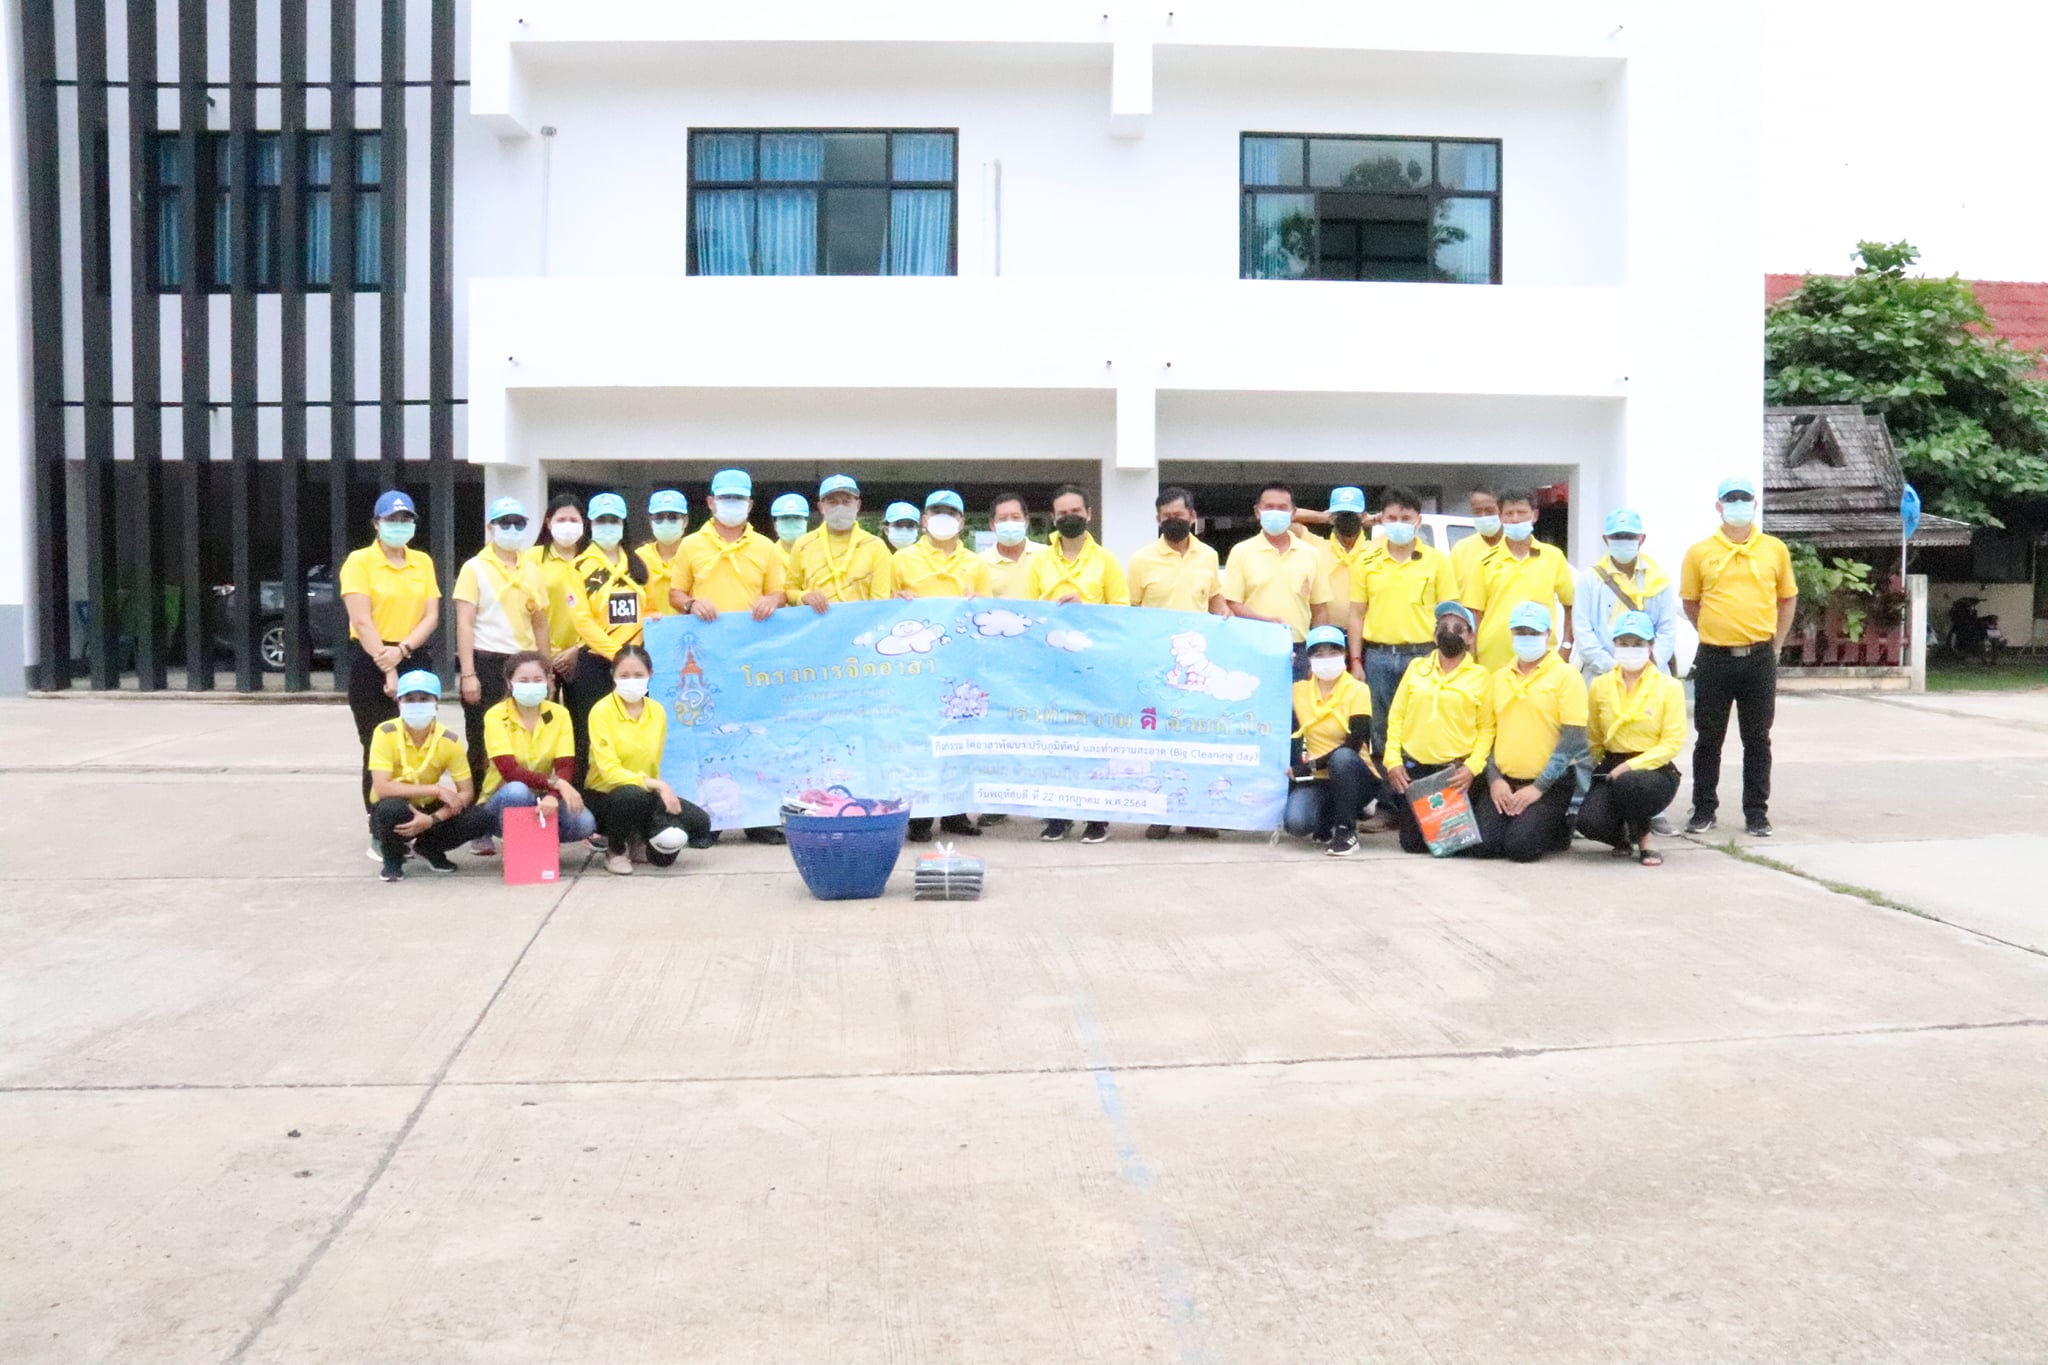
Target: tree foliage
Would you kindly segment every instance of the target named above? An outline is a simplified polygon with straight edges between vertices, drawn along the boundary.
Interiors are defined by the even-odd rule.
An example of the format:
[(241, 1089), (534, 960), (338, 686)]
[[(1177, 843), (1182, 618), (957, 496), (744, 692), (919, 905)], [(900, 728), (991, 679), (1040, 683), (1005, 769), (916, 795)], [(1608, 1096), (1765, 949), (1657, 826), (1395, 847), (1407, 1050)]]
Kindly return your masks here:
[(1910, 244), (1861, 242), (1856, 272), (1848, 277), (1815, 276), (1766, 312), (1766, 399), (1773, 404), (1856, 404), (1886, 417), (1907, 474), (1935, 513), (1999, 527), (2025, 503), (2048, 495), (2048, 383), (2029, 375), (2040, 358), (1990, 334), (1988, 319), (1967, 282), (1907, 275), (1918, 254)]

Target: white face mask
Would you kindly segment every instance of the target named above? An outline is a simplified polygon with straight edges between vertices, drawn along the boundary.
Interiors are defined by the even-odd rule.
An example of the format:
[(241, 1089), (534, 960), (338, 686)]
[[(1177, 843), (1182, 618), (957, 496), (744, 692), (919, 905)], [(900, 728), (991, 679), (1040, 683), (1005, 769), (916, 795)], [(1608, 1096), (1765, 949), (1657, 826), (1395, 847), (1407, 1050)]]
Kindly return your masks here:
[(916, 527), (893, 524), (887, 528), (887, 539), (892, 546), (899, 549), (906, 548), (916, 543), (919, 534)]
[(512, 683), (509, 689), (516, 704), (522, 708), (531, 708), (537, 706), (546, 699), (549, 688), (546, 682), (523, 681)]
[(994, 523), (992, 528), (998, 544), (1006, 546), (1014, 546), (1025, 542), (1029, 524), (1022, 520), (1008, 520)]
[(1317, 655), (1309, 658), (1308, 665), (1311, 672), (1316, 679), (1323, 681), (1332, 681), (1345, 671), (1345, 659), (1340, 655)]
[(579, 520), (566, 518), (550, 521), (550, 534), (557, 545), (565, 547), (573, 545), (581, 539), (583, 532), (583, 523)]
[(728, 498), (713, 499), (713, 515), (720, 524), (729, 528), (740, 526), (746, 522), (751, 508), (751, 500), (742, 498)]
[(644, 699), (648, 691), (650, 679), (644, 675), (615, 678), (615, 690), (622, 699), (628, 702), (637, 702)]
[(1738, 527), (1746, 527), (1754, 522), (1756, 514), (1756, 504), (1753, 500), (1743, 501), (1738, 500), (1723, 503), (1720, 510), (1725, 524)]
[(1608, 538), (1605, 543), (1610, 558), (1618, 565), (1632, 564), (1639, 554), (1640, 542), (1627, 538)]
[(836, 533), (844, 533), (852, 529), (856, 523), (858, 515), (858, 506), (828, 506), (823, 512), (823, 520), (828, 529)]
[(682, 519), (673, 517), (657, 517), (652, 522), (652, 535), (658, 543), (665, 545), (673, 544), (681, 538), (684, 532), (684, 523)]
[(435, 701), (401, 702), (398, 708), (400, 717), (404, 724), (413, 730), (422, 730), (432, 724), (436, 718), (438, 705)]
[(524, 548), (526, 531), (505, 526), (492, 526), (493, 542), (498, 548), (508, 550), (519, 550)]
[(609, 550), (619, 545), (623, 539), (624, 527), (622, 523), (614, 522), (601, 522), (593, 524), (591, 532), (592, 542), (599, 547)]
[(950, 542), (958, 537), (962, 528), (961, 520), (957, 517), (949, 515), (932, 515), (927, 520), (927, 529), (933, 540), (941, 542)]
[(1617, 667), (1632, 672), (1644, 668), (1649, 662), (1651, 650), (1647, 644), (1639, 646), (1616, 646), (1613, 652)]
[(792, 541), (803, 535), (807, 529), (807, 520), (799, 518), (778, 518), (775, 523), (778, 539)]
[(1512, 636), (1512, 648), (1517, 658), (1524, 662), (1533, 662), (1542, 658), (1549, 650), (1549, 641), (1546, 635), (1525, 636), (1520, 634)]

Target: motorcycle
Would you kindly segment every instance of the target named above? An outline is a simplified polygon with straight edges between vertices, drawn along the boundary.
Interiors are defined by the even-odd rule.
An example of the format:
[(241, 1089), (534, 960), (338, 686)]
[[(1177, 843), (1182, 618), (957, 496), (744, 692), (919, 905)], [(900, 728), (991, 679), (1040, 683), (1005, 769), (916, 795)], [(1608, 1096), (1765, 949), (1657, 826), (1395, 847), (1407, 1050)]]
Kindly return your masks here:
[(2007, 646), (1996, 614), (1979, 614), (1977, 607), (1984, 599), (1977, 597), (1964, 597), (1953, 600), (1949, 610), (1949, 626), (1948, 647), (1955, 658), (1995, 664)]

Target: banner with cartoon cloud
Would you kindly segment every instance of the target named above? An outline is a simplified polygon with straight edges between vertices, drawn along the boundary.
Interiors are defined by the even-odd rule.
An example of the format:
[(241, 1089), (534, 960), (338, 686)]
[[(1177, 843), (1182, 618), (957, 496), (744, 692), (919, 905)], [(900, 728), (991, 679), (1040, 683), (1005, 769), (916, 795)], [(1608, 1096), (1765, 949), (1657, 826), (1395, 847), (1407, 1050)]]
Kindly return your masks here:
[(669, 715), (664, 779), (709, 811), (717, 828), (776, 825), (784, 798), (839, 787), (861, 797), (906, 797), (919, 817), (967, 811), (1242, 829), (1274, 828), (1284, 805), (1291, 720), (1290, 637), (1283, 626), (1193, 613), (989, 599), (920, 599), (777, 611), (766, 623), (730, 613), (711, 623), (675, 616), (649, 623), (645, 635), (655, 668), (650, 694)]

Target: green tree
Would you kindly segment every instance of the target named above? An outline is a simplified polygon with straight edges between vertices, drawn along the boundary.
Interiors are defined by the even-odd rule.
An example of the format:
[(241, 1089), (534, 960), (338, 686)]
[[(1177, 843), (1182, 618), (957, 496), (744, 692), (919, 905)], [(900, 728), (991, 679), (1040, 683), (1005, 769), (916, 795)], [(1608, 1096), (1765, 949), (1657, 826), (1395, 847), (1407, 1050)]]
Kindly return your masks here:
[(1910, 244), (1860, 242), (1857, 270), (1848, 277), (1808, 276), (1798, 290), (1767, 310), (1765, 393), (1770, 404), (1854, 403), (1886, 417), (1906, 471), (1933, 511), (1982, 525), (2000, 526), (2024, 504), (2048, 494), (2048, 383), (2029, 376), (2040, 358), (1994, 336), (1970, 286), (1955, 276), (1941, 279), (1907, 275), (1918, 254)]

